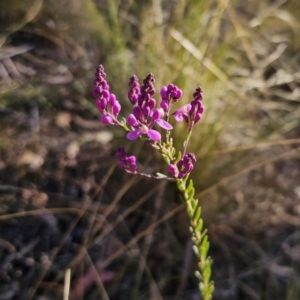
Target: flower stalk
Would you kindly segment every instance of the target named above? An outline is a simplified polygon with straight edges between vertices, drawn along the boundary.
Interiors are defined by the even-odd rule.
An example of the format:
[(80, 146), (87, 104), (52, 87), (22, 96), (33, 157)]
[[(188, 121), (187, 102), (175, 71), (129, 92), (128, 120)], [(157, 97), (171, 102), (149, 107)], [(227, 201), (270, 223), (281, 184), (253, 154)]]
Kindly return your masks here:
[[(137, 158), (129, 154), (122, 146), (118, 149), (116, 156), (119, 160), (119, 166), (128, 173), (154, 179), (173, 181), (177, 183), (177, 186), (182, 195), (182, 199), (185, 204), (188, 217), (190, 221), (190, 230), (193, 243), (193, 248), (198, 261), (196, 275), (199, 281), (199, 289), (204, 300), (211, 300), (214, 288), (214, 284), (211, 280), (211, 271), (212, 259), (208, 256), (209, 244), (207, 230), (203, 228), (203, 220), (201, 214), (201, 208), (198, 200), (194, 198), (195, 191), (192, 180), (188, 180), (190, 174), (193, 169), (196, 162), (196, 156), (192, 153), (187, 153), (188, 145), (192, 135), (192, 131), (194, 127), (200, 120), (204, 111), (203, 101), (203, 90), (200, 86), (195, 91), (191, 102), (172, 112), (173, 105), (178, 102), (184, 93), (174, 84), (170, 84), (161, 88), (160, 93), (161, 100), (158, 108), (154, 96), (156, 91), (154, 85), (155, 82), (154, 75), (150, 73), (143, 81), (141, 86), (138, 79), (135, 75), (130, 78), (129, 85), (128, 98), (132, 106), (132, 112), (125, 118), (120, 121), (118, 117), (121, 110), (121, 106), (115, 95), (110, 92), (110, 88), (106, 80), (106, 74), (101, 64), (96, 70), (94, 83), (95, 87), (92, 93), (96, 102), (95, 104), (100, 113), (100, 121), (105, 124), (113, 125), (121, 127), (125, 130), (127, 139), (131, 141), (138, 139), (145, 141), (147, 145), (154, 149), (159, 151), (167, 164), (170, 176), (158, 173), (156, 175), (139, 172)], [(173, 140), (171, 133), (173, 126), (169, 123), (172, 118), (177, 122), (185, 122), (187, 125), (187, 136), (181, 151), (176, 151), (173, 145)], [(162, 137), (161, 130), (164, 130), (164, 142)], [(157, 126), (161, 128), (160, 132), (156, 128)]]

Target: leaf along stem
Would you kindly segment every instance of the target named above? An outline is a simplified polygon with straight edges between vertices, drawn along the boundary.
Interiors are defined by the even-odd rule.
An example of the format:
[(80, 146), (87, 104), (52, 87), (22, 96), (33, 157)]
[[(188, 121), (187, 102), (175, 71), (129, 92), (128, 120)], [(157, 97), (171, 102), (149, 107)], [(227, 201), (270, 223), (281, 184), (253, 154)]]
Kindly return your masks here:
[(194, 246), (193, 248), (198, 260), (198, 269), (195, 274), (199, 281), (199, 288), (203, 298), (203, 300), (211, 300), (214, 288), (214, 283), (211, 279), (211, 273), (212, 259), (207, 255), (209, 248), (209, 243), (208, 239), (207, 230), (203, 228), (203, 220), (201, 216), (201, 208), (199, 205), (198, 200), (193, 197), (195, 192), (192, 180), (190, 180), (188, 186), (186, 185), (187, 181), (187, 178), (183, 179), (177, 179), (177, 185), (178, 189), (182, 192), (183, 199), (186, 206), (186, 210), (190, 221), (190, 229)]

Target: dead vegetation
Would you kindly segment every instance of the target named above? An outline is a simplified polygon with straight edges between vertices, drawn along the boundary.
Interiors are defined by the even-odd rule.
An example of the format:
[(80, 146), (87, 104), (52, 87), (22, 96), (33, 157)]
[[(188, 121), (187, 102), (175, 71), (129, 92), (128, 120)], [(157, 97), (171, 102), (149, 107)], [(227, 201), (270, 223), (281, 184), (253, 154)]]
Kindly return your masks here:
[[(246, 1), (243, 5), (237, 1), (91, 1), (51, 1), (33, 0), (24, 2), (25, 7), (16, 7), (18, 1), (10, 1), (10, 8), (0, 2), (1, 11), (10, 11), (1, 19), (0, 80), (0, 299), (63, 299), (66, 270), (71, 269), (70, 299), (199, 299), (196, 280), (193, 275), (195, 267), (189, 238), (188, 221), (174, 185), (128, 176), (117, 168), (114, 153), (115, 148), (126, 141), (120, 132), (100, 124), (90, 93), (95, 66), (100, 62), (106, 66), (110, 84), (125, 107), (127, 81), (132, 72), (143, 78), (150, 71), (156, 75), (157, 86), (174, 82), (183, 89), (187, 98), (200, 83), (204, 87), (207, 113), (190, 148), (197, 153), (198, 164), (193, 176), (209, 230), (211, 242), (211, 255), (214, 260), (215, 299), (299, 299), (300, 262), (299, 120), (300, 110), (299, 37), (298, 33), (300, 25), (297, 14), (300, 8), (297, 1)], [(141, 147), (132, 149), (141, 159), (140, 164), (150, 172), (164, 168), (148, 148)], [(183, 140), (181, 127), (178, 133), (178, 144)]]

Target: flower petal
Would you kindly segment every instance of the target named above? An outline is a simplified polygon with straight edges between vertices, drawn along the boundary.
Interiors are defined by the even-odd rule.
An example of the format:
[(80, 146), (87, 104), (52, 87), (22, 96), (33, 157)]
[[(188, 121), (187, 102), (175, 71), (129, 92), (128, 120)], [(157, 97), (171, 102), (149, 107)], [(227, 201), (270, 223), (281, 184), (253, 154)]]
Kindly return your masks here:
[(147, 134), (150, 139), (154, 141), (157, 141), (161, 140), (161, 135), (158, 131), (151, 129), (149, 129)]
[(160, 119), (156, 120), (156, 123), (161, 127), (166, 130), (172, 130), (173, 128), (173, 126), (164, 120), (163, 119)]
[(126, 138), (127, 136), (127, 139), (132, 140), (134, 140), (138, 138), (141, 134), (141, 130), (139, 129), (137, 130), (131, 131), (127, 134)]
[(164, 110), (162, 108), (158, 108), (154, 110), (151, 119), (152, 117), (152, 122), (158, 121), (157, 120), (162, 118), (164, 115)]
[(175, 116), (174, 116), (176, 121), (178, 122), (182, 122), (183, 120), (183, 118), (182, 114), (175, 114)]

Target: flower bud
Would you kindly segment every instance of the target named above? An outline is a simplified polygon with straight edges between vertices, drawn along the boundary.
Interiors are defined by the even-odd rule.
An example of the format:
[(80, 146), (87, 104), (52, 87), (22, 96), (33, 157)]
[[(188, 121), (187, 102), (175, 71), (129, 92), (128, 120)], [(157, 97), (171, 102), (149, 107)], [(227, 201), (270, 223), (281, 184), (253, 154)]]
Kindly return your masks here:
[(175, 166), (177, 165), (171, 164), (168, 166), (168, 170), (170, 174), (171, 174), (175, 177), (179, 176), (178, 175), (178, 168)]
[(100, 119), (101, 122), (105, 124), (112, 124), (114, 123), (112, 118), (110, 116), (106, 115), (102, 115)]
[(129, 114), (131, 115), (128, 115), (127, 120), (128, 124), (131, 126), (135, 127), (139, 125), (139, 124), (136, 118), (133, 114)]
[(117, 101), (113, 104), (115, 105), (112, 105), (112, 114), (115, 116), (117, 116), (121, 110), (121, 106), (119, 102), (116, 100)]
[(166, 113), (169, 109), (169, 105), (167, 101), (163, 100), (162, 100), (160, 104), (161, 107)]
[(160, 91), (161, 98), (164, 100), (168, 100), (167, 87), (163, 86)]

